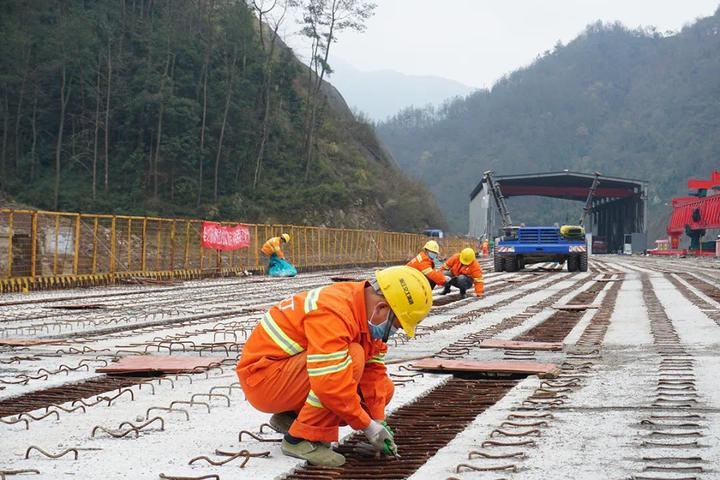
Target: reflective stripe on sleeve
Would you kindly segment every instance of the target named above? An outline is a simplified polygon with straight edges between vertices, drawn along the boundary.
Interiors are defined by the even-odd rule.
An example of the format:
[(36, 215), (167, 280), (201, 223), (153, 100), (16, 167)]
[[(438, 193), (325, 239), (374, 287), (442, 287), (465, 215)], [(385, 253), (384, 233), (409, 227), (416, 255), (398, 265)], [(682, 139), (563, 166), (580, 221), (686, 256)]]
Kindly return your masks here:
[(424, 269), (420, 272), (426, 275), (429, 273), (430, 273), (434, 270), (430, 267)]
[(306, 403), (307, 403), (312, 406), (318, 408), (324, 408), (318, 397), (316, 395), (311, 389), (306, 399)]
[(305, 300), (304, 307), (304, 312), (309, 313), (317, 309), (317, 301), (320, 293), (323, 287), (319, 287), (308, 292)]
[(348, 353), (348, 350), (339, 351), (334, 353), (324, 354), (312, 354), (307, 356), (307, 363), (316, 362), (322, 362), (326, 361), (335, 360), (345, 359)]
[(373, 363), (384, 364), (385, 353), (371, 357), (372, 358), (365, 363), (368, 364)]
[(338, 364), (325, 367), (313, 368), (308, 368), (307, 371), (309, 376), (317, 376), (324, 375), (341, 371), (345, 369), (352, 362), (352, 357), (348, 356), (344, 361)]
[(282, 330), (276, 323), (268, 311), (266, 312), (260, 323), (271, 338), (283, 351), (290, 355), (295, 355), (304, 351), (304, 348), (302, 347), (288, 336)]
[(483, 278), (481, 277), (479, 278), (474, 278), (474, 280), (476, 283), (480, 283), (483, 282)]

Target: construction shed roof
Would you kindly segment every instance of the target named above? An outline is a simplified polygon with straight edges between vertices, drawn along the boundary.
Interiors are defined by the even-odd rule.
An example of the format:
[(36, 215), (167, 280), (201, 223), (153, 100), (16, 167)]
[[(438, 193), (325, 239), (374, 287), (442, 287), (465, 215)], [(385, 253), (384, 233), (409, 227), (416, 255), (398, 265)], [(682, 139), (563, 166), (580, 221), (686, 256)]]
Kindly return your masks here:
[[(504, 197), (523, 196), (542, 196), (574, 200), (585, 200), (594, 178), (595, 174), (569, 171), (550, 172), (495, 176), (495, 180), (500, 186)], [(619, 198), (630, 197), (638, 193), (647, 187), (647, 181), (601, 175), (599, 185), (595, 194), (595, 198)], [(473, 190), (470, 196), (471, 200), (477, 196), (484, 188), (484, 179)]]

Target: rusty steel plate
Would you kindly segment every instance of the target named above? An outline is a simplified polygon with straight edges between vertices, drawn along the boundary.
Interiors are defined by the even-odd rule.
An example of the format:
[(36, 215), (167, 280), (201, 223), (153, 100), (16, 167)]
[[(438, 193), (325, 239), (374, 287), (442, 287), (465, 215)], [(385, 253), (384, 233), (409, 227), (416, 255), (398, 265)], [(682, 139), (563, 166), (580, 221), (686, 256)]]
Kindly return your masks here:
[(155, 373), (181, 373), (194, 371), (196, 369), (206, 369), (219, 364), (223, 359), (219, 357), (196, 357), (178, 356), (174, 357), (166, 356), (154, 356), (139, 355), (125, 357), (116, 362), (111, 363), (106, 366), (96, 368), (96, 373), (109, 373), (118, 374), (152, 372)]
[(559, 375), (559, 368), (554, 364), (547, 364), (535, 362), (513, 361), (486, 361), (454, 360), (431, 358), (413, 362), (412, 366), (419, 369), (435, 371), (454, 372), (503, 373), (526, 374), (553, 377)]
[(573, 311), (577, 311), (591, 309), (596, 309), (601, 306), (594, 304), (557, 304), (552, 307), (557, 310)]
[(68, 304), (66, 305), (61, 305), (45, 306), (44, 308), (52, 309), (75, 310), (85, 310), (104, 309), (108, 306), (104, 304), (78, 304), (76, 305)]
[(538, 350), (559, 351), (563, 349), (563, 344), (560, 342), (542, 342), (524, 341), (502, 340), (487, 339), (482, 341), (478, 346), (480, 348), (501, 348), (511, 350)]
[(65, 342), (61, 340), (45, 339), (16, 338), (7, 338), (3, 339), (0, 339), (0, 346), (29, 346), (51, 344), (61, 344)]

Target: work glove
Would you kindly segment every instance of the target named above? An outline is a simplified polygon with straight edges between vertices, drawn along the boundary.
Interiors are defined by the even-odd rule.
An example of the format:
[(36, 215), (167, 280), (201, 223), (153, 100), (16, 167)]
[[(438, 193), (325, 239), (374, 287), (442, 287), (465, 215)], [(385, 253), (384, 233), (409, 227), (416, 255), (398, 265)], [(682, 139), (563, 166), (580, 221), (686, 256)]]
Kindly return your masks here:
[(446, 275), (444, 278), (445, 278), (445, 284), (448, 284), (452, 279), (451, 277)]
[(375, 420), (372, 420), (369, 426), (363, 430), (363, 431), (369, 442), (376, 450), (387, 455), (395, 455), (397, 451), (397, 447), (394, 441), (394, 436), (391, 430), (386, 425)]

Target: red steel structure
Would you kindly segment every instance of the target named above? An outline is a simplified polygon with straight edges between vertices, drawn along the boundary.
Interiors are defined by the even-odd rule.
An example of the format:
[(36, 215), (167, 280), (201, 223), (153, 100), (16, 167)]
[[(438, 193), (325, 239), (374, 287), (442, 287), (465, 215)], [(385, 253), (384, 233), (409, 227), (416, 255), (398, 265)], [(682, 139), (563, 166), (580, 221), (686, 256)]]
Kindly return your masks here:
[(681, 235), (686, 232), (691, 237), (704, 235), (706, 230), (713, 229), (720, 229), (720, 171), (713, 171), (709, 180), (688, 179), (688, 188), (697, 192), (692, 196), (673, 198), (672, 203), (672, 213), (668, 223), (667, 230), (671, 244), (671, 249), (678, 250)]

